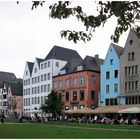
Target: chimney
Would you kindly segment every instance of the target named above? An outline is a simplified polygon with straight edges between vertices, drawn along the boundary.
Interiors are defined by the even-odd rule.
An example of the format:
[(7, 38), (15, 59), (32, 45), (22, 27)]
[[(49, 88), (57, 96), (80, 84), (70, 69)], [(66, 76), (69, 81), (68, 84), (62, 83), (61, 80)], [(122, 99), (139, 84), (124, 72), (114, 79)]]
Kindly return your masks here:
[(99, 55), (97, 53), (94, 57), (96, 58), (94, 59), (98, 59), (99, 57)]

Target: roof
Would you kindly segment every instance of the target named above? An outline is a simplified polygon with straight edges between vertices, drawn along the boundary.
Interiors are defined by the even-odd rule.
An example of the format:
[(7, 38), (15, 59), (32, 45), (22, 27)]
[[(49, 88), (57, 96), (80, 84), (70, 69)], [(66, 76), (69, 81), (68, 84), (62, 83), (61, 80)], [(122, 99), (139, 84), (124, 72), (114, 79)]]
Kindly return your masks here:
[(10, 82), (18, 80), (17, 79), (14, 73), (6, 72), (0, 71), (0, 87), (4, 86), (3, 85), (3, 82)]
[(44, 59), (38, 58), (35, 59), (37, 60), (39, 67), (40, 65), (40, 63), (44, 61)]
[(66, 70), (66, 73), (71, 73), (76, 66), (82, 61), (82, 58), (77, 59), (73, 58), (71, 58), (68, 62), (61, 70)]
[(32, 62), (27, 62), (27, 64), (29, 69), (30, 75), (32, 72), (34, 63)]
[[(96, 57), (86, 56), (82, 62), (81, 60), (81, 63), (77, 66), (81, 66), (82, 65), (83, 66), (83, 70), (84, 70), (98, 71), (99, 73), (100, 70), (100, 66), (103, 62), (103, 59), (98, 58), (98, 55), (94, 56)], [(77, 69), (77, 67), (75, 67), (74, 71), (78, 70)]]
[(77, 53), (77, 51), (70, 49), (65, 48), (57, 46), (54, 46), (46, 57), (45, 60), (54, 59), (62, 60), (67, 61), (68, 61), (72, 58), (75, 58), (78, 59), (82, 57)]
[(120, 56), (121, 55), (122, 55), (124, 48), (119, 46), (119, 45), (112, 43), (111, 44), (116, 52), (119, 58)]
[(10, 83), (9, 85), (11, 89), (11, 92), (13, 96), (23, 96), (23, 84), (21, 83)]

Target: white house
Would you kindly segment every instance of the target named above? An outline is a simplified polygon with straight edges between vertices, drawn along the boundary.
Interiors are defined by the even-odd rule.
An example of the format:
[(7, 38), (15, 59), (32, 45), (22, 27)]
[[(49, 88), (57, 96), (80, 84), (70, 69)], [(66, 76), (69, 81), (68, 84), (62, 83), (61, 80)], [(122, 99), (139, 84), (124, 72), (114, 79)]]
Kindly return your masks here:
[(56, 46), (54, 46), (45, 59), (43, 59), (35, 58), (35, 60), (32, 64), (32, 62), (26, 62), (23, 78), (23, 113), (25, 114), (29, 114), (35, 112), (40, 112), (39, 107), (40, 109), (41, 104), (43, 104), (45, 99), (51, 91), (52, 89), (52, 77), (59, 74), (60, 70), (67, 64), (67, 62), (74, 58), (80, 61), (82, 60), (82, 59), (78, 53), (74, 50), (64, 48)]

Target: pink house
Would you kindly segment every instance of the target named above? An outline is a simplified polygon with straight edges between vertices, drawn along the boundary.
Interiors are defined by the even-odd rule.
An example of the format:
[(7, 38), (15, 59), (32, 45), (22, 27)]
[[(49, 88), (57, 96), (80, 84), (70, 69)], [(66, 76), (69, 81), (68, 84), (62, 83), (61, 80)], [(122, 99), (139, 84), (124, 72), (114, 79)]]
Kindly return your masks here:
[(8, 102), (8, 112), (9, 114), (14, 113), (19, 114), (17, 115), (21, 115), (23, 111), (23, 84), (21, 83), (10, 83), (8, 89), (8, 98), (7, 96)]

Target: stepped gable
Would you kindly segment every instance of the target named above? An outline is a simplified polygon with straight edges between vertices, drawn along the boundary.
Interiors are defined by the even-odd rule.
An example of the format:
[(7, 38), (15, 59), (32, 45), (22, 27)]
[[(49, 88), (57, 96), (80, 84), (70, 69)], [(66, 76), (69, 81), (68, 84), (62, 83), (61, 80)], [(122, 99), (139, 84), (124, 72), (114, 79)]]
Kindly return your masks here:
[(23, 96), (23, 84), (21, 83), (10, 83), (9, 86), (10, 84), (11, 91), (13, 96)]
[(45, 60), (54, 59), (62, 60), (67, 61), (71, 60), (71, 58), (79, 59), (79, 58), (83, 59), (81, 57), (77, 52), (77, 51), (70, 49), (65, 48), (57, 46), (54, 46), (46, 57)]
[(8, 82), (6, 83), (10, 82), (18, 80), (17, 79), (14, 73), (6, 72), (0, 71), (0, 87), (3, 87), (3, 82)]
[(34, 63), (32, 62), (27, 62), (30, 74), (31, 76), (32, 72)]
[(113, 43), (111, 43), (111, 44), (116, 52), (119, 58), (121, 54), (122, 56), (124, 48), (119, 46), (120, 45), (117, 45)]

